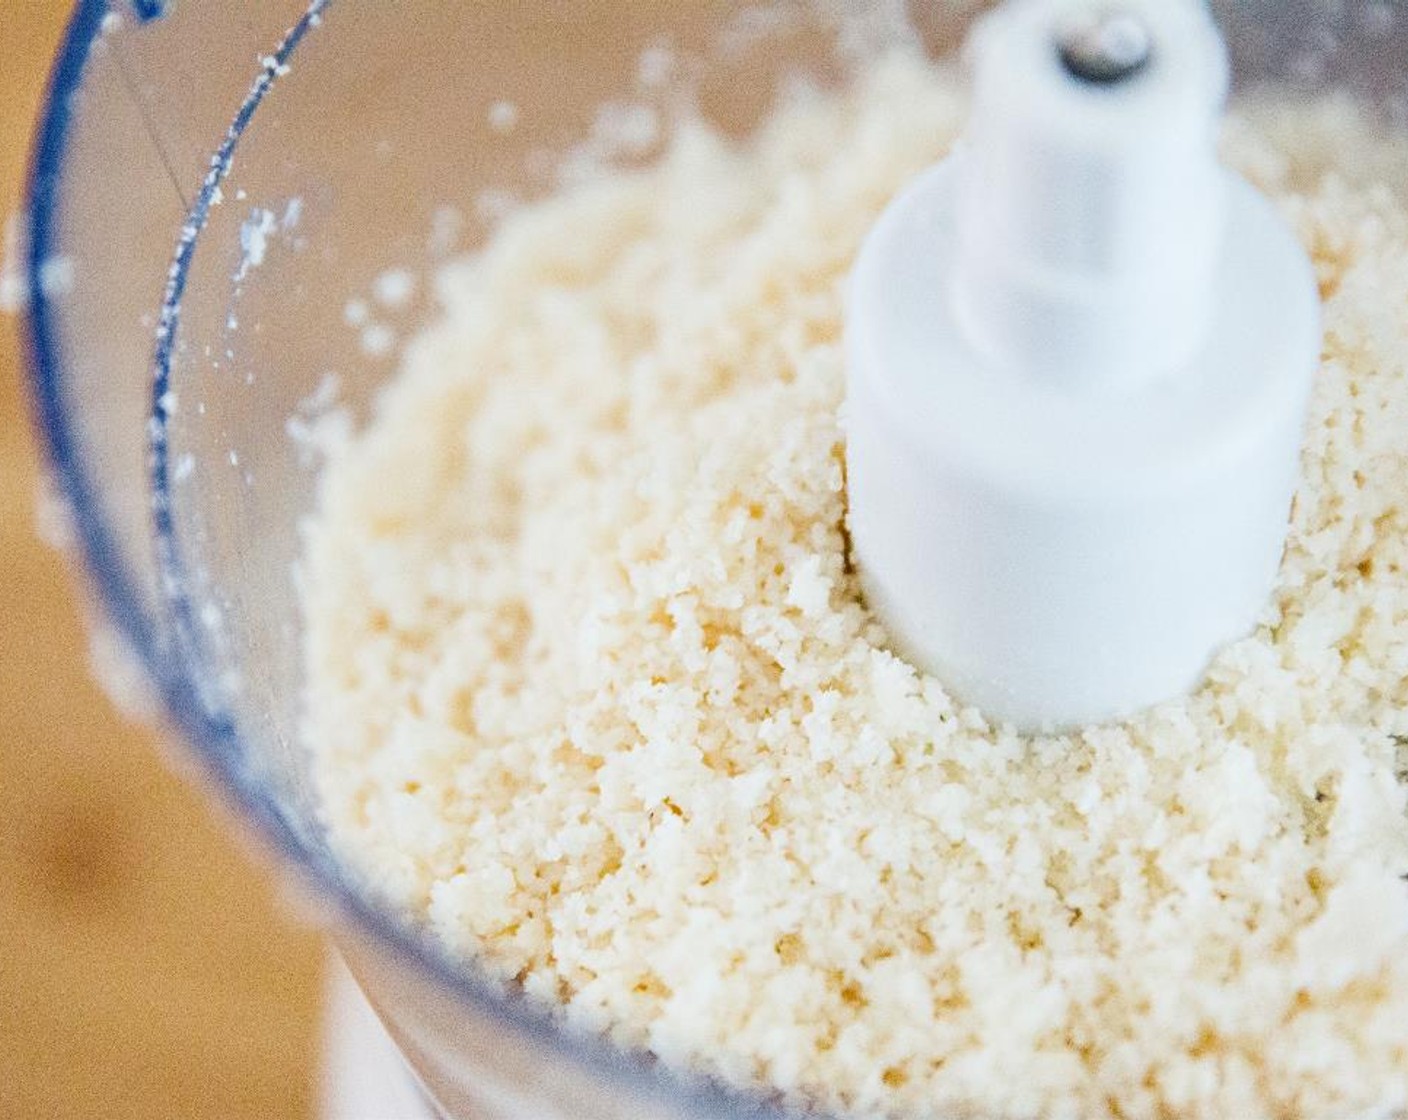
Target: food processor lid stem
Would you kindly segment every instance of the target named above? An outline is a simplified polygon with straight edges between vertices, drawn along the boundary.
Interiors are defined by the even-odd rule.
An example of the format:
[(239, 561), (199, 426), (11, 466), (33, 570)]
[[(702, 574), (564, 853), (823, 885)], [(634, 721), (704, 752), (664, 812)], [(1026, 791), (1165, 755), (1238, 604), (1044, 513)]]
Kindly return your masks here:
[(1311, 373), (1319, 350), (1318, 297), (1308, 259), (1266, 201), (1220, 166), (1215, 151), (1229, 82), (1226, 49), (1204, 5), (1182, 0), (1014, 0), (981, 21), (969, 42), (974, 102), (964, 139), (949, 159), (921, 179), (877, 224), (857, 261), (848, 316), (848, 451), (852, 529), (866, 593), (900, 649), (993, 717), (1029, 730), (1064, 727), (1122, 715), (1192, 688), (1220, 645), (1249, 631), (1267, 601), (1284, 539)]

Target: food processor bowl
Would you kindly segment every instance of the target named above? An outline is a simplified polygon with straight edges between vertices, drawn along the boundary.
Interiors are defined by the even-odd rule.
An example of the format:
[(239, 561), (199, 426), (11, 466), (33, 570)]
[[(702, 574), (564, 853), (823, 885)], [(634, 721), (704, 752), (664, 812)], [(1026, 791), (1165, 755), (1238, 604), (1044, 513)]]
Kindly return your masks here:
[[(299, 520), (311, 509), (322, 438), (363, 421), (404, 340), (433, 310), (436, 265), (483, 243), (505, 211), (605, 165), (645, 166), (659, 156), (674, 121), (698, 113), (732, 136), (746, 134), (796, 81), (835, 85), (889, 42), (914, 41), (935, 57), (953, 53), (982, 3), (874, 3), (615, 0), (587, 6), (540, 0), (462, 6), (427, 0), (255, 0), (186, 4), (141, 0), (79, 0), (58, 60), (35, 148), (28, 213), (29, 340), (36, 406), (57, 483), (103, 611), (212, 783), (322, 906), (352, 970), (444, 1116), (480, 1120), (783, 1116), (783, 1108), (564, 1029), (551, 1014), (446, 957), (406, 921), (378, 907), (353, 881), (323, 837), (300, 735)], [(1340, 89), (1372, 100), (1404, 128), (1408, 21), (1388, 2), (1246, 0), (1216, 4), (1243, 90), (1276, 81), (1282, 93)]]

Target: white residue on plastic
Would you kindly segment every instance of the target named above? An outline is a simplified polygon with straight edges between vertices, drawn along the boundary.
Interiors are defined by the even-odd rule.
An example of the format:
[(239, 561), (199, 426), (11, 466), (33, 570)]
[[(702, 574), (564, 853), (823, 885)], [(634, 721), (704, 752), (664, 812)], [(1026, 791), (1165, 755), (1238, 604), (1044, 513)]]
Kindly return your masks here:
[(441, 205), (432, 214), (430, 231), (427, 240), (427, 248), (432, 256), (442, 257), (452, 252), (458, 245), (463, 232), (465, 221), (463, 213), (455, 206)]
[(178, 485), (184, 483), (194, 474), (196, 463), (193, 453), (183, 452), (176, 460), (172, 472), (172, 481)]
[(517, 126), (520, 116), (520, 110), (514, 102), (506, 100), (498, 100), (491, 105), (488, 114), (488, 123), (493, 131), (502, 135), (510, 134)]
[(200, 622), (207, 631), (214, 633), (219, 631), (223, 625), (224, 619), (223, 612), (218, 604), (213, 601), (207, 601), (201, 605), (199, 612)]
[(351, 413), (339, 405), (342, 381), (334, 371), (325, 373), (313, 391), (300, 402), (285, 424), (286, 435), (298, 451), (300, 465), (309, 468), (326, 459), (350, 439), (353, 427)]
[(348, 300), (344, 307), (343, 315), (344, 321), (349, 327), (362, 327), (368, 322), (370, 314), (369, 308), (365, 300), (354, 298)]
[(4, 224), (3, 254), (0, 258), (0, 311), (13, 313), (24, 310), (28, 305), (30, 293), (25, 268), (29, 239), (27, 214), (18, 213), (9, 215)]
[[(88, 637), (88, 661), (91, 674), (116, 709), (133, 722), (150, 724), (155, 722), (161, 709), (156, 690), (141, 661), (117, 629), (96, 609), (85, 609)], [(171, 757), (184, 760), (186, 752), (171, 751)]]
[(249, 218), (242, 224), (240, 232), (241, 260), (234, 277), (236, 283), (242, 282), (252, 270), (262, 266), (267, 256), (270, 236), (275, 232), (278, 223), (273, 211), (257, 206), (252, 211)]
[[(241, 260), (233, 279), (236, 284), (241, 283), (254, 270), (263, 265), (268, 255), (272, 237), (277, 233), (289, 234), (300, 225), (304, 212), (304, 202), (302, 196), (295, 196), (286, 202), (282, 215), (277, 217), (273, 210), (263, 207), (254, 207), (240, 229)], [(246, 193), (242, 189), (236, 193), (236, 200), (245, 199)]]
[[(84, 597), (79, 601), (88, 639), (88, 667), (92, 677), (118, 712), (133, 723), (156, 725), (163, 709), (157, 689), (147, 672), (142, 659), (92, 598)], [(207, 776), (197, 772), (192, 762), (195, 753), (183, 750), (169, 750), (164, 757), (169, 766), (193, 779), (205, 780)], [(159, 736), (158, 745), (166, 743), (166, 736)]]
[(283, 215), (280, 221), (280, 227), (283, 232), (288, 233), (297, 228), (301, 222), (304, 211), (304, 202), (302, 196), (295, 196), (288, 201)]
[(35, 497), (34, 523), (37, 536), (49, 548), (62, 553), (70, 553), (78, 544), (77, 523), (71, 504), (62, 492), (53, 476), (46, 471), (41, 475)]
[[(295, 252), (306, 248), (306, 238), (293, 236), (302, 222), (305, 210), (304, 198), (300, 195), (289, 198), (278, 215), (274, 208), (255, 206), (242, 224), (239, 232), (241, 255), (238, 267), (232, 277), (232, 292), (225, 325), (226, 340), (225, 359), (232, 364), (236, 359), (232, 336), (239, 330), (240, 322), (237, 307), (244, 293), (244, 283), (254, 271), (264, 265), (276, 239)], [(247, 369), (244, 378), (245, 385), (253, 385), (255, 378), (253, 371)], [(236, 201), (247, 197), (246, 192), (241, 189), (236, 192)], [(211, 361), (211, 369), (221, 369), (221, 362)], [(257, 321), (254, 327), (256, 334), (263, 326)], [(211, 357), (208, 346), (205, 355)]]
[(75, 276), (75, 270), (72, 258), (64, 255), (59, 255), (48, 258), (40, 264), (38, 271), (38, 282), (41, 293), (47, 298), (55, 298), (72, 292)]
[(369, 357), (380, 358), (389, 355), (395, 348), (397, 341), (397, 334), (392, 328), (384, 324), (372, 322), (362, 329), (360, 342), (362, 351)]
[(378, 303), (389, 309), (400, 309), (409, 304), (415, 293), (417, 284), (416, 277), (408, 269), (386, 269), (373, 281), (373, 294)]
[(653, 90), (660, 89), (668, 85), (678, 62), (675, 52), (666, 45), (661, 44), (646, 48), (638, 58), (636, 82), (642, 89)]
[(104, 16), (100, 25), (100, 31), (104, 37), (114, 34), (124, 26), (124, 19), (121, 13), (111, 9)]

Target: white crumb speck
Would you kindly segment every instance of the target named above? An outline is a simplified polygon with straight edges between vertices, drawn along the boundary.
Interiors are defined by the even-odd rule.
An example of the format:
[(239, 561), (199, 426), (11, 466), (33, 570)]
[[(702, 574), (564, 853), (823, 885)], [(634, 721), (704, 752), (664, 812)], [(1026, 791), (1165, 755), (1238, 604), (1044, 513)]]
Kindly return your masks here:
[(343, 313), (344, 322), (349, 326), (360, 327), (368, 322), (370, 315), (369, 305), (362, 299), (353, 298), (348, 300), (344, 306)]
[(366, 355), (376, 358), (387, 356), (394, 350), (397, 339), (395, 330), (385, 324), (370, 323), (362, 329), (360, 342), (361, 348)]
[(52, 298), (71, 293), (75, 279), (75, 269), (73, 259), (67, 256), (55, 256), (42, 261), (38, 271), (38, 279), (40, 290), (46, 297)]
[(283, 232), (287, 233), (297, 228), (301, 222), (304, 211), (304, 201), (302, 196), (295, 196), (288, 201), (280, 222), (280, 227)]
[(515, 129), (519, 121), (520, 112), (518, 107), (515, 103), (505, 100), (498, 100), (491, 105), (488, 112), (488, 121), (493, 131), (502, 134), (510, 133)]
[(252, 270), (259, 268), (265, 262), (271, 237), (277, 229), (277, 221), (273, 211), (257, 206), (242, 225), (240, 231), (241, 260), (234, 276), (235, 283), (242, 282)]
[(657, 45), (645, 49), (640, 55), (637, 65), (637, 81), (643, 88), (654, 89), (662, 86), (668, 81), (676, 63), (675, 53), (666, 46)]
[(413, 299), (416, 288), (416, 277), (410, 271), (403, 269), (388, 269), (379, 274), (373, 282), (373, 295), (382, 306), (389, 309), (402, 309)]

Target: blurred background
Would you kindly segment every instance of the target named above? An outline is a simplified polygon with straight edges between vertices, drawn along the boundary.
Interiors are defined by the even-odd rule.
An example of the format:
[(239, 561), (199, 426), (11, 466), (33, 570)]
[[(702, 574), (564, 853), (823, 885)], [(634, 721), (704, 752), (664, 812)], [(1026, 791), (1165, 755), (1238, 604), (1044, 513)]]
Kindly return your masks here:
[[(34, 527), (40, 462), (26, 398), (19, 322), (0, 315), (0, 1117), (28, 1120), (93, 1117), (105, 1120), (300, 1120), (314, 1113), (322, 954), (320, 939), (279, 902), (277, 884), (232, 838), (227, 821), (203, 794), (180, 781), (164, 765), (158, 733), (124, 721), (109, 704), (88, 670), (88, 641), (76, 602), (82, 590), (68, 564), (39, 540)], [(0, 0), (0, 217), (19, 212), (30, 135), (69, 6), (64, 0)]]

